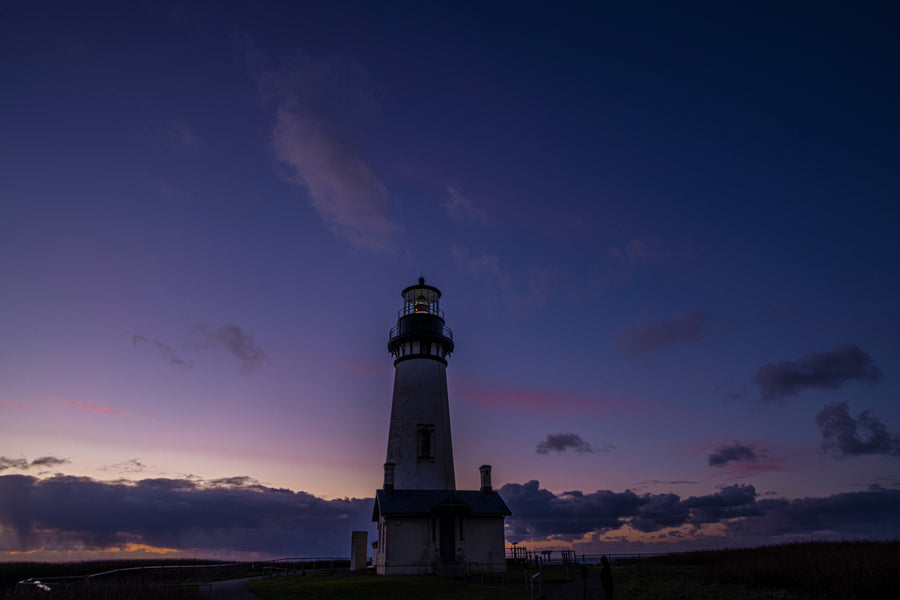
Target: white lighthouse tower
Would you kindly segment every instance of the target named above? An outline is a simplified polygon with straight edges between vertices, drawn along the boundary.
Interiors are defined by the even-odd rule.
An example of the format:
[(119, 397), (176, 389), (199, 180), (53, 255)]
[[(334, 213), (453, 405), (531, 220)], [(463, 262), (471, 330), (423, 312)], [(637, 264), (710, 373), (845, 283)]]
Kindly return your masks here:
[(446, 326), (439, 304), (441, 293), (437, 288), (426, 284), (424, 278), (420, 277), (417, 285), (407, 287), (402, 291), (403, 305), (398, 314), (397, 324), (390, 332), (388, 348), (394, 358), (395, 374), (386, 464), (393, 464), (393, 489), (455, 490), (455, 483), (446, 374), (447, 358), (454, 349), (451, 330)]
[(441, 292), (420, 277), (418, 283), (402, 290), (403, 303), (395, 326), (390, 332), (388, 349), (394, 358), (395, 374), (383, 488), (376, 491), (373, 521), (378, 522), (378, 540), (375, 544), (374, 562), (378, 574), (419, 574), (469, 572), (505, 572), (504, 520), (511, 512), (491, 484), (491, 466), (480, 465), (481, 486), (479, 490), (457, 491), (455, 481), (446, 374), (447, 358), (454, 349), (453, 334), (446, 325), (439, 304)]

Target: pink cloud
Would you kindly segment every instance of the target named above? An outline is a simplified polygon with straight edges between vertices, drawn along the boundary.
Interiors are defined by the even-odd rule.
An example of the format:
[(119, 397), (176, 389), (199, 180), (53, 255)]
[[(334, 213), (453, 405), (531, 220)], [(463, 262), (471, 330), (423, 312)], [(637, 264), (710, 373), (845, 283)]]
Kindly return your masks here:
[(379, 363), (370, 362), (372, 363), (345, 363), (345, 369), (356, 374), (367, 376), (375, 376), (382, 377), (391, 372), (387, 369), (390, 363), (377, 362)]
[(8, 402), (2, 399), (0, 399), (0, 406), (3, 406), (16, 409), (23, 410), (27, 410), (27, 408), (23, 406)]
[(67, 400), (64, 402), (92, 412), (103, 414), (125, 414), (121, 410), (113, 409), (90, 403), (72, 400)]
[(350, 241), (355, 246), (377, 251), (387, 250), (391, 244), (391, 237), (399, 227), (387, 215), (387, 190), (375, 172), (337, 132), (312, 114), (299, 107), (282, 104), (276, 112), (276, 123), (271, 142), (278, 160), (290, 167), (293, 183), (307, 190), (311, 204), (334, 233)]
[(601, 398), (567, 390), (541, 390), (505, 389), (503, 390), (479, 390), (466, 392), (462, 396), (465, 401), (490, 409), (502, 408), (522, 411), (583, 413), (585, 412), (622, 410), (640, 403), (631, 399), (619, 398)]

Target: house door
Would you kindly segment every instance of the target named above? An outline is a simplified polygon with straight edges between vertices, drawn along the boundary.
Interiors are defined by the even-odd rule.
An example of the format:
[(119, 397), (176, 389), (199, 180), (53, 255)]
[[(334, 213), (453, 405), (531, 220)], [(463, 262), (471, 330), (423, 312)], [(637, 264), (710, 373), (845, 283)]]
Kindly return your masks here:
[(440, 534), (440, 555), (444, 563), (451, 563), (455, 561), (456, 555), (455, 530), (455, 519), (451, 514), (439, 516)]

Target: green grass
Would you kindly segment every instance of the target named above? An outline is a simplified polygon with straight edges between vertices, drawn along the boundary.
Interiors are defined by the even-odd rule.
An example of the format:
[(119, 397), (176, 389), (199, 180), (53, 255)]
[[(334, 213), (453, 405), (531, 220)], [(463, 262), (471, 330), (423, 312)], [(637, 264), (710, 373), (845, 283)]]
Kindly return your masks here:
[(532, 597), (521, 590), (469, 583), (430, 576), (377, 576), (372, 571), (339, 574), (295, 576), (285, 579), (269, 579), (249, 581), (247, 586), (264, 600), (322, 600), (339, 598), (343, 600), (392, 600), (399, 599), (413, 600), (424, 598), (432, 600), (521, 600)]

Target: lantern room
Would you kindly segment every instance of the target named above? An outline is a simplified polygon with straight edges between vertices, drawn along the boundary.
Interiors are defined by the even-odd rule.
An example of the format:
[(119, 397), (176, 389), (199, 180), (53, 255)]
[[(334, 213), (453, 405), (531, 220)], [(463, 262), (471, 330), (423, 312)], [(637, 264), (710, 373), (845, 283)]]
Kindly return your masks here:
[(452, 353), (454, 347), (452, 331), (445, 324), (443, 312), (439, 305), (441, 293), (438, 288), (425, 284), (425, 277), (420, 277), (417, 285), (409, 286), (402, 291), (403, 305), (398, 314), (397, 324), (390, 332), (388, 347), (396, 362), (415, 357), (432, 358), (446, 364), (446, 357)]

